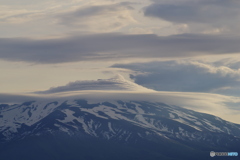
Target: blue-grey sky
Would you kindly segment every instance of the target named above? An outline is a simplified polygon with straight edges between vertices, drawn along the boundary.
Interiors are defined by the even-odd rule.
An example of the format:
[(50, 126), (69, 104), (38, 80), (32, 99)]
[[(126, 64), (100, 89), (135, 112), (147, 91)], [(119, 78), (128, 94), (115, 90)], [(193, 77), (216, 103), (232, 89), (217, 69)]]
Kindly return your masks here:
[(5, 93), (10, 94), (33, 93), (45, 93), (76, 89), (76, 85), (80, 90), (86, 85), (90, 85), (89, 89), (104, 84), (116, 86), (122, 89), (127, 88), (120, 83), (113, 83), (110, 78), (117, 74), (121, 74), (125, 79), (131, 81), (132, 86), (163, 92), (201, 94), (212, 94), (232, 97), (235, 101), (229, 101), (223, 104), (234, 104), (235, 111), (238, 103), (235, 99), (240, 97), (240, 35), (239, 31), (240, 23), (240, 2), (236, 0), (136, 0), (123, 1), (119, 0), (71, 0), (67, 1), (61, 0), (44, 0), (40, 1), (20, 0), (0, 0), (0, 91), (2, 98)]

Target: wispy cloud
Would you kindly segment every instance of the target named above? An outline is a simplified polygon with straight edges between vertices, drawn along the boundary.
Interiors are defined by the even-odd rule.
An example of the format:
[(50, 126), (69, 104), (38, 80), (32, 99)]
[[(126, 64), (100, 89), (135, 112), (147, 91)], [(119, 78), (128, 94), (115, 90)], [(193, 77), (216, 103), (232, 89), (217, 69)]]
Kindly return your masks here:
[(72, 10), (64, 13), (60, 13), (55, 16), (57, 23), (68, 27), (79, 27), (87, 29), (89, 31), (100, 31), (100, 32), (104, 30), (106, 32), (113, 31), (135, 22), (135, 21), (130, 12), (130, 11), (134, 9), (131, 5), (136, 3), (126, 2), (122, 2), (120, 3), (107, 4), (97, 5), (93, 5), (81, 7)]

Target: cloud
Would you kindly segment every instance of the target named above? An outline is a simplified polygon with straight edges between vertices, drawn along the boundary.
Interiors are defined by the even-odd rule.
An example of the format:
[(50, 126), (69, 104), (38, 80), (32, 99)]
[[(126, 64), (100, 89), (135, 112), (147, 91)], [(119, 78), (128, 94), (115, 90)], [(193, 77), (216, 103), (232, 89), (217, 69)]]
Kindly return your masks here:
[(86, 6), (63, 13), (59, 13), (56, 17), (58, 24), (59, 24), (70, 27), (81, 27), (81, 29), (85, 28), (89, 31), (101, 31), (107, 32), (119, 29), (131, 23), (134, 23), (135, 21), (132, 17), (130, 11), (134, 9), (132, 5), (136, 3), (125, 2), (121, 2), (121, 3), (108, 4), (96, 5)]
[[(160, 18), (168, 21), (176, 23), (194, 24), (202, 24), (211, 26), (215, 28), (235, 29), (235, 31), (239, 27), (240, 9), (239, 11), (240, 2), (236, 0), (192, 0), (176, 1), (172, 1), (164, 2), (156, 0), (153, 4), (147, 6), (144, 12), (145, 16)], [(198, 26), (193, 26), (196, 27)]]
[(60, 16), (59, 14), (59, 18), (63, 19), (63, 21), (72, 22), (73, 22), (77, 19), (84, 18), (88, 18), (96, 16), (108, 14), (112, 14), (122, 10), (129, 9), (127, 10), (132, 10), (133, 8), (131, 5), (135, 3), (126, 2), (122, 2), (120, 3), (111, 4), (99, 5), (89, 6), (76, 9), (76, 10), (61, 14)]
[(64, 86), (54, 87), (50, 88), (49, 90), (36, 92), (35, 93), (45, 94), (46, 93), (52, 93), (67, 92), (72, 91), (91, 90), (112, 90), (135, 91), (140, 91), (145, 92), (143, 91), (151, 92), (152, 90), (145, 88), (132, 82), (125, 79), (121, 75), (117, 75), (116, 77), (108, 79), (102, 79), (87, 81), (79, 81), (71, 82)]
[(97, 103), (102, 102), (115, 100), (136, 101), (141, 101), (160, 102), (165, 103), (169, 105), (174, 105), (186, 108), (197, 111), (215, 115), (232, 122), (238, 123), (240, 119), (240, 110), (239, 106), (240, 102), (240, 99), (236, 97), (220, 95), (218, 94), (186, 92), (178, 92), (158, 91), (154, 91), (147, 89), (132, 82), (126, 80), (121, 76), (119, 75), (115, 77), (110, 79), (101, 79), (94, 81), (80, 81), (72, 82), (64, 86), (54, 87), (48, 90), (39, 92), (30, 93), (8, 94), (4, 93), (0, 93), (0, 104), (17, 104), (30, 101), (50, 102), (57, 101), (70, 101), (78, 99), (84, 99), (88, 100), (92, 103), (97, 102)]
[[(239, 107), (236, 107), (240, 102), (239, 98), (214, 94), (204, 93), (179, 92), (144, 92), (122, 91), (105, 91), (102, 90), (98, 91), (81, 91), (61, 92), (53, 94), (8, 94), (0, 93), (0, 103), (22, 103), (28, 101), (45, 101), (43, 102), (61, 101), (83, 99), (90, 100), (90, 102), (98, 102), (96, 103), (107, 101), (115, 100), (138, 101), (143, 101), (160, 102), (165, 103), (169, 105), (175, 105), (183, 107), (200, 112), (208, 113), (214, 115), (218, 116), (224, 119), (232, 122), (239, 123), (240, 119), (240, 111)], [(234, 109), (230, 108), (232, 106), (235, 107)]]
[(0, 38), (0, 59), (11, 61), (21, 61), (39, 63), (58, 63), (82, 61), (119, 60), (139, 57), (140, 58), (151, 58), (174, 57), (187, 57), (214, 54), (222, 54), (235, 53), (240, 51), (240, 38), (237, 36), (230, 36), (214, 35), (216, 36), (193, 34), (187, 34), (167, 36), (159, 36), (151, 34), (147, 35), (146, 34), (140, 35), (131, 35), (116, 33), (110, 33), (108, 34), (92, 34), (77, 36), (73, 36), (51, 39), (40, 39), (14, 38)]
[(187, 60), (177, 60), (173, 61), (169, 61), (153, 62), (143, 63), (121, 64), (116, 64), (111, 67), (129, 69), (137, 73), (129, 76), (138, 84), (155, 90), (162, 91), (174, 91), (197, 92), (210, 92), (215, 93), (222, 92), (235, 88), (239, 88), (240, 84), (240, 69), (234, 69), (224, 66), (214, 66), (214, 64), (209, 64), (202, 62)]
[(226, 67), (237, 70), (240, 69), (240, 62), (238, 58), (237, 57), (235, 58), (225, 58), (221, 60), (213, 62), (213, 65), (218, 67), (222, 66), (226, 66)]
[[(26, 7), (27, 8), (18, 7), (11, 5), (7, 6), (0, 6), (0, 24), (3, 25), (12, 24), (17, 25), (27, 23), (29, 24), (30, 21), (34, 21), (43, 19), (47, 17), (47, 15), (49, 19), (49, 17), (50, 11), (42, 10), (40, 9), (36, 10)], [(45, 13), (46, 12), (48, 13)]]
[(25, 102), (29, 101), (38, 100), (42, 100), (46, 99), (46, 97), (30, 94), (21, 94), (23, 93), (17, 94), (1, 93), (0, 94), (0, 104), (16, 104)]

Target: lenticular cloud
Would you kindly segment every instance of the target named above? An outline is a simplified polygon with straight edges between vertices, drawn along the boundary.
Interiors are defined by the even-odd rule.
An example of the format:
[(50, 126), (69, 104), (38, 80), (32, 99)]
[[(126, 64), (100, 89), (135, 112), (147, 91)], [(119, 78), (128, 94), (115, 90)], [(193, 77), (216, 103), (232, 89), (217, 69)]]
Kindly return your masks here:
[(109, 79), (101, 79), (95, 80), (79, 81), (71, 82), (64, 86), (53, 87), (47, 90), (43, 91), (35, 92), (36, 93), (50, 93), (67, 92), (72, 91), (91, 90), (104, 90), (131, 91), (153, 91), (137, 84), (132, 82), (125, 79), (120, 75), (118, 75), (114, 77)]

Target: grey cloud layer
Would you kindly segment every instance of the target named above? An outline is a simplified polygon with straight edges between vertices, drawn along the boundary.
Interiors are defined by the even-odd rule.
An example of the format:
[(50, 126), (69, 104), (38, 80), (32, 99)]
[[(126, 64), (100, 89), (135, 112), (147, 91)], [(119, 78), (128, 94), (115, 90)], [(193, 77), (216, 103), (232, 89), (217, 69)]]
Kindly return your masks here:
[[(141, 72), (141, 74), (131, 75), (130, 77), (138, 84), (145, 86), (145, 87), (161, 91), (177, 91), (200, 92), (209, 92), (216, 93), (220, 92), (223, 94), (230, 94), (230, 93), (234, 94), (234, 90), (239, 89), (240, 83), (240, 70), (236, 69), (233, 69), (223, 66), (216, 67), (212, 65), (199, 62), (185, 61), (166, 61), (162, 62), (141, 63), (129, 64), (117, 64), (112, 67), (125, 68), (130, 69), (134, 71)], [(228, 91), (232, 89), (232, 92)]]
[(240, 12), (239, 8), (240, 6), (240, 2), (237, 0), (192, 0), (178, 1), (163, 3), (157, 0), (145, 9), (145, 16), (155, 17), (163, 19), (169, 21), (177, 23), (196, 23), (209, 24), (215, 27), (219, 27), (230, 28), (234, 27), (239, 26)]
[(39, 63), (59, 63), (79, 61), (100, 60), (116, 60), (128, 58), (149, 58), (172, 57), (182, 57), (203, 55), (210, 54), (217, 54), (234, 53), (240, 51), (240, 37), (216, 36), (188, 34), (169, 36), (143, 35), (126, 35), (115, 33), (110, 34), (100, 34), (79, 36), (53, 39), (37, 40), (22, 38), (0, 38), (0, 59), (12, 61), (21, 61)]
[(237, 21), (236, 17), (239, 18), (240, 16), (240, 12), (239, 8), (240, 6), (240, 2), (235, 0), (227, 0), (229, 1), (223, 0), (187, 0), (189, 1), (169, 3), (164, 4), (156, 2), (146, 8), (145, 13), (146, 16), (150, 16), (162, 18), (166, 20), (171, 21), (178, 23), (187, 23), (191, 22), (200, 23), (212, 23), (217, 22), (222, 23), (224, 20), (225, 22), (232, 21)]

